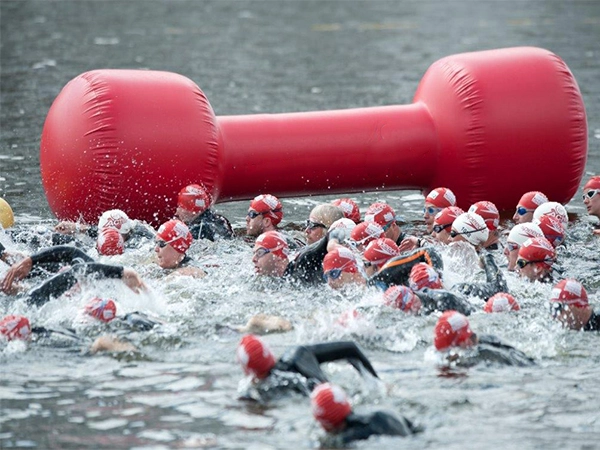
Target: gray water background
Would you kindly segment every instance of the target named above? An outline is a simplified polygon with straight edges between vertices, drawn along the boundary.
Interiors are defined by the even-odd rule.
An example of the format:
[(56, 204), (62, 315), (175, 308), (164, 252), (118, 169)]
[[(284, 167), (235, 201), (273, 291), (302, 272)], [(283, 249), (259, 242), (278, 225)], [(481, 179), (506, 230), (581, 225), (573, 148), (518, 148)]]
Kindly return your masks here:
[[(346, 328), (336, 325), (337, 316), (355, 304), (368, 305), (378, 301), (376, 292), (333, 293), (322, 289), (303, 291), (254, 279), (248, 246), (240, 242), (227, 245), (201, 244), (192, 249), (195, 257), (209, 265), (219, 262), (206, 280), (162, 280), (152, 267), (149, 247), (112, 260), (141, 269), (151, 288), (151, 294), (136, 297), (117, 285), (88, 286), (80, 295), (34, 310), (0, 295), (0, 314), (23, 313), (42, 326), (71, 326), (90, 339), (106, 329), (85, 321), (79, 312), (89, 295), (98, 293), (114, 295), (122, 312), (142, 309), (166, 320), (160, 332), (129, 336), (143, 349), (144, 357), (83, 356), (71, 348), (10, 344), (0, 354), (0, 448), (303, 448), (317, 446), (322, 434), (314, 423), (306, 399), (284, 399), (267, 407), (248, 406), (235, 398), (241, 373), (233, 357), (239, 336), (222, 325), (243, 323), (250, 315), (261, 311), (289, 316), (296, 328), (292, 333), (266, 337), (277, 355), (293, 344), (338, 338), (358, 340), (372, 360), (386, 385), (361, 381), (343, 365), (329, 365), (326, 370), (352, 395), (356, 409), (387, 408), (422, 423), (426, 431), (413, 439), (378, 438), (358, 445), (363, 448), (597, 448), (600, 432), (599, 335), (573, 333), (558, 329), (548, 319), (544, 303), (550, 287), (526, 284), (509, 275), (509, 286), (524, 307), (520, 314), (503, 316), (474, 315), (471, 320), (477, 331), (498, 334), (537, 359), (538, 367), (527, 369), (480, 367), (448, 377), (438, 372), (430, 346), (435, 317), (413, 318), (378, 309)], [(589, 154), (584, 179), (600, 172), (600, 1), (395, 1), (266, 1), (262, 2), (200, 1), (1, 1), (0, 12), (0, 196), (10, 201), (19, 224), (48, 226), (54, 222), (44, 196), (39, 173), (39, 138), (47, 110), (64, 85), (78, 74), (96, 68), (145, 68), (178, 72), (195, 81), (207, 95), (217, 115), (310, 111), (410, 103), (423, 72), (437, 59), (455, 53), (525, 45), (549, 49), (563, 58), (579, 83), (588, 115)], [(590, 221), (583, 210), (579, 193), (567, 206), (572, 218), (568, 237), (572, 245), (560, 255), (568, 274), (585, 282), (595, 307), (600, 310), (598, 240), (589, 236)], [(389, 201), (405, 219), (407, 229), (421, 229), (422, 197), (414, 191), (355, 195), (363, 209), (375, 199)], [(315, 204), (331, 197), (285, 199), (285, 221), (301, 221)], [(247, 201), (217, 206), (238, 227), (242, 227)], [(473, 277), (459, 267), (445, 274), (451, 280)], [(446, 263), (462, 262), (452, 255), (444, 255)]]

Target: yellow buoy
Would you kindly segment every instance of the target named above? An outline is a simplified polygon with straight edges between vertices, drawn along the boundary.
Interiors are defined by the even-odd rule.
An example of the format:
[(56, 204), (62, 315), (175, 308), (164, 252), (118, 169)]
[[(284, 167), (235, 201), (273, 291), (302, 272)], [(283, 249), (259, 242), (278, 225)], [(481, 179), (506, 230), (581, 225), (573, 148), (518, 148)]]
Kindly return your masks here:
[(10, 206), (4, 199), (0, 197), (0, 225), (4, 228), (10, 228), (14, 223), (14, 217), (13, 212)]

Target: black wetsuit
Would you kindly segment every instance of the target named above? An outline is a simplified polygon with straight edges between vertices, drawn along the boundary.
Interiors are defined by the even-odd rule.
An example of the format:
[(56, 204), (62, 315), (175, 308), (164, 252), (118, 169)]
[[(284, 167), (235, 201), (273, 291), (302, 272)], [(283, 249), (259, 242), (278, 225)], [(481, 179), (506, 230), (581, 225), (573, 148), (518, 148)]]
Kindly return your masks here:
[(593, 310), (592, 314), (583, 329), (585, 331), (600, 331), (600, 314), (596, 314)]
[(422, 247), (409, 252), (403, 253), (391, 259), (375, 274), (368, 280), (367, 285), (376, 286), (384, 290), (393, 285), (403, 285), (408, 286), (409, 275), (413, 266), (421, 262), (429, 264), (439, 271), (443, 270), (443, 263), (441, 258), (437, 251), (431, 247)]
[(220, 238), (225, 239), (230, 239), (234, 237), (234, 233), (231, 225), (228, 219), (221, 215), (216, 213), (209, 209), (207, 209), (187, 225), (194, 239), (206, 239), (213, 241)]
[(474, 312), (473, 306), (464, 298), (450, 291), (443, 289), (433, 289), (425, 288), (415, 292), (421, 301), (425, 314), (431, 313), (435, 311), (443, 312), (451, 310), (455, 310), (467, 316)]
[(327, 253), (328, 234), (318, 241), (302, 248), (299, 251), (292, 261), (289, 262), (284, 272), (283, 277), (309, 284), (317, 284), (324, 283), (322, 265), (324, 259)]
[(358, 370), (365, 370), (375, 377), (379, 377), (367, 358), (357, 345), (353, 342), (347, 341), (341, 341), (294, 347), (287, 350), (277, 362), (267, 377), (254, 386), (244, 398), (250, 398), (260, 401), (265, 401), (290, 391), (309, 396), (311, 391), (319, 384), (328, 381), (320, 366), (321, 363), (342, 360), (346, 360)]
[(366, 415), (360, 415), (353, 412), (345, 419), (345, 428), (335, 435), (335, 440), (343, 444), (349, 443), (353, 441), (367, 439), (371, 436), (378, 435), (401, 436), (409, 436), (421, 430), (413, 425), (411, 421), (403, 417), (397, 417), (389, 413), (381, 411), (379, 411)]
[(486, 253), (480, 258), (483, 264), (486, 276), (486, 282), (476, 283), (461, 283), (452, 287), (452, 289), (470, 297), (478, 297), (484, 301), (486, 301), (495, 294), (501, 292), (509, 293), (506, 281), (503, 274), (496, 264), (493, 254), (489, 253)]
[(472, 349), (467, 350), (464, 355), (460, 355), (456, 363), (457, 366), (468, 367), (473, 366), (481, 362), (496, 363), (513, 366), (528, 366), (535, 365), (534, 360), (521, 351), (509, 345), (504, 343), (498, 338), (492, 335), (481, 335), (478, 340), (478, 344)]

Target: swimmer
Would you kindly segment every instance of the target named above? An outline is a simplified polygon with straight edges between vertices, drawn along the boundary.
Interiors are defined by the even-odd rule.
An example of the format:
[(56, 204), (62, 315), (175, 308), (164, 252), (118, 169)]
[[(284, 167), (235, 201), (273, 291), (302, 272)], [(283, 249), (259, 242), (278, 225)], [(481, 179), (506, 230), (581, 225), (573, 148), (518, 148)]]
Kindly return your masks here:
[(520, 248), (525, 241), (531, 238), (544, 237), (544, 234), (539, 226), (530, 222), (525, 222), (523, 223), (519, 223), (511, 229), (507, 238), (506, 246), (504, 250), (504, 254), (507, 258), (509, 271), (516, 271), (516, 262), (518, 258), (518, 253)]
[(472, 212), (466, 212), (457, 217), (452, 224), (450, 233), (451, 241), (454, 242), (467, 242), (473, 246), (478, 251), (482, 249), (488, 240), (489, 234), (489, 229), (484, 219), (479, 214)]
[(277, 360), (265, 342), (255, 335), (250, 334), (242, 337), (236, 352), (236, 358), (241, 365), (245, 374), (252, 377), (252, 388), (241, 397), (261, 401), (265, 401), (284, 393), (295, 392), (308, 396), (317, 385), (329, 381), (320, 366), (321, 363), (343, 360), (347, 360), (362, 376), (365, 371), (378, 378), (377, 374), (370, 362), (358, 346), (353, 342), (332, 342), (310, 345), (291, 347)]
[(489, 298), (484, 306), (484, 312), (489, 313), (497, 313), (513, 311), (520, 311), (520, 306), (514, 297), (510, 294), (503, 292), (501, 292), (496, 294)]
[(566, 328), (579, 331), (600, 331), (600, 314), (596, 313), (589, 304), (587, 292), (581, 283), (573, 279), (565, 279), (556, 284), (551, 292), (550, 303), (552, 317), (559, 322)]
[(538, 237), (526, 240), (519, 249), (516, 264), (519, 276), (533, 282), (537, 281), (542, 282), (553, 282), (552, 270), (556, 260), (556, 253), (554, 248), (550, 242), (544, 237)]
[(503, 342), (495, 336), (487, 335), (478, 336), (471, 330), (468, 319), (461, 313), (454, 311), (445, 311), (439, 319), (434, 330), (434, 348), (443, 355), (445, 361), (457, 366), (468, 367), (481, 362), (496, 363), (514, 366), (530, 366), (535, 364), (533, 360), (522, 352)]
[(307, 244), (313, 244), (325, 237), (330, 226), (336, 221), (344, 217), (342, 210), (338, 207), (330, 204), (321, 204), (312, 209), (307, 220), (305, 229)]
[[(586, 208), (589, 215), (600, 219), (600, 176), (593, 176), (585, 183), (583, 190), (583, 202)], [(597, 224), (593, 230), (593, 234), (600, 235), (600, 224)]]
[(393, 240), (386, 238), (379, 238), (369, 243), (363, 255), (363, 261), (365, 268), (366, 275), (370, 277), (379, 271), (382, 266), (392, 258), (397, 256), (400, 254), (400, 250)]
[(549, 214), (545, 214), (534, 220), (533, 223), (539, 227), (542, 232), (544, 237), (556, 248), (565, 242), (566, 230), (562, 222), (556, 217)]
[(229, 221), (223, 216), (214, 212), (211, 208), (212, 204), (212, 200), (210, 195), (204, 187), (198, 184), (190, 184), (182, 189), (178, 195), (177, 207), (175, 217), (185, 223), (188, 227), (194, 239), (206, 239), (212, 241), (219, 239), (229, 239), (233, 238), (233, 230)]
[(436, 311), (443, 312), (449, 310), (456, 310), (466, 315), (470, 315), (474, 308), (464, 299), (448, 291), (441, 289), (432, 289), (425, 287), (415, 292), (411, 288), (404, 286), (391, 286), (383, 293), (384, 304), (400, 310), (406, 313), (417, 315), (421, 314), (426, 315)]
[(489, 251), (499, 249), (499, 240), (500, 236), (499, 227), (499, 221), (500, 217), (499, 212), (495, 204), (489, 201), (479, 201), (470, 206), (468, 212), (479, 214), (484, 220), (489, 232), (487, 240), (482, 245), (482, 247)]
[(352, 285), (365, 285), (366, 281), (365, 277), (359, 268), (359, 263), (354, 254), (350, 249), (343, 247), (338, 247), (327, 253), (323, 260), (323, 275), (324, 279), (331, 288), (335, 289), (339, 289), (345, 286)]
[(426, 230), (428, 234), (431, 234), (433, 230), (435, 216), (443, 209), (449, 207), (456, 206), (456, 196), (450, 189), (443, 187), (442, 187), (431, 190), (425, 199), (424, 210), (424, 219), (426, 226)]
[(535, 209), (544, 203), (549, 201), (546, 195), (538, 191), (531, 191), (523, 194), (518, 203), (514, 214), (512, 218), (515, 223), (516, 224), (532, 222)]
[(404, 253), (392, 258), (386, 263), (381, 268), (376, 274), (369, 278), (367, 284), (371, 286), (376, 286), (384, 290), (393, 285), (403, 285), (408, 286), (409, 275), (413, 266), (422, 262), (432, 266), (437, 270), (441, 272), (443, 269), (443, 263), (438, 251), (431, 247), (423, 247), (410, 252)]
[(396, 243), (399, 247), (404, 237), (405, 237), (397, 223), (397, 217), (395, 212), (387, 203), (377, 202), (370, 205), (365, 214), (365, 221), (370, 221), (378, 223), (383, 229), (385, 233), (385, 237), (390, 239)]
[(411, 421), (403, 417), (398, 417), (387, 412), (379, 411), (368, 414), (358, 414), (354, 412), (344, 391), (338, 386), (328, 383), (323, 383), (316, 387), (311, 395), (311, 405), (313, 416), (335, 443), (326, 447), (342, 446), (357, 440), (363, 440), (376, 435), (401, 436), (408, 436), (423, 430), (414, 426)]
[(376, 239), (385, 237), (385, 232), (381, 226), (375, 222), (371, 221), (363, 221), (352, 229), (348, 243), (361, 254), (363, 253), (370, 242)]

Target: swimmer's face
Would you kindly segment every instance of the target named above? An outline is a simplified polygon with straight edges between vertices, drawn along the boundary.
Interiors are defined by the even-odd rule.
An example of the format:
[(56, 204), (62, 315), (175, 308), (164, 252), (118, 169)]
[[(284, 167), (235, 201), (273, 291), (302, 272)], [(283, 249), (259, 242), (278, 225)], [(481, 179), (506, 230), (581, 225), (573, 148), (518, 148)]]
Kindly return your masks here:
[(434, 239), (440, 243), (447, 244), (451, 242), (450, 232), (451, 224), (444, 226), (433, 224), (431, 234)]
[(268, 250), (263, 247), (255, 246), (253, 252), (253, 256), (252, 261), (254, 265), (256, 274), (270, 276), (279, 276), (283, 275), (283, 270), (285, 270), (285, 265), (282, 270), (282, 262), (280, 258)]
[(508, 264), (508, 271), (515, 271), (517, 258), (518, 258), (519, 246), (518, 244), (512, 242), (508, 242), (504, 250), (504, 254), (507, 258)]
[[(521, 205), (517, 205), (517, 207), (513, 216), (513, 220), (515, 224), (531, 222), (533, 219), (533, 215), (534, 211), (532, 210), (528, 210), (524, 207)], [(520, 214), (520, 213), (524, 213), (525, 214)]]
[(442, 208), (439, 208), (430, 203), (426, 202), (424, 206), (424, 215), (423, 215), (425, 223), (427, 227), (427, 232), (432, 233), (434, 220), (436, 214), (441, 211)]
[(544, 269), (540, 263), (530, 263), (523, 267), (516, 267), (520, 277), (527, 279), (532, 282), (542, 279), (546, 275), (547, 271)]
[[(600, 217), (600, 189), (585, 189), (583, 192), (583, 202), (586, 207), (588, 214), (598, 217)], [(592, 197), (589, 196), (591, 193)]]
[(161, 240), (157, 240), (155, 247), (155, 251), (157, 258), (157, 262), (160, 267), (164, 269), (171, 269), (176, 268), (183, 259), (185, 255), (180, 253), (176, 250), (170, 245)]
[(307, 238), (307, 244), (311, 244), (318, 241), (323, 237), (324, 237), (327, 231), (327, 226), (322, 223), (317, 217), (310, 216), (305, 230)]
[(265, 231), (264, 227), (264, 223), (265, 218), (263, 214), (261, 214), (254, 210), (250, 208), (246, 217), (246, 225), (247, 235), (257, 237)]

